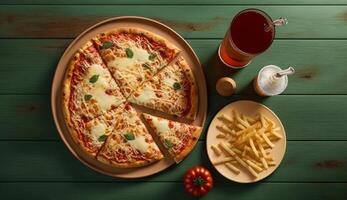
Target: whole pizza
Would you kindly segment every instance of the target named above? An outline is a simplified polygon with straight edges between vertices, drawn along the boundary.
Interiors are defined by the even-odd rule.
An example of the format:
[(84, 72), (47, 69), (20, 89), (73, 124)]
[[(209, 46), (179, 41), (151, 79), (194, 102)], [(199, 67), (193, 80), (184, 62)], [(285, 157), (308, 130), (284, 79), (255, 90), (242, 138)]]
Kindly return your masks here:
[[(196, 117), (198, 105), (198, 93), (194, 76), (190, 67), (180, 53), (180, 49), (165, 39), (151, 32), (141, 29), (123, 27), (99, 34), (83, 45), (74, 55), (67, 69), (63, 86), (63, 111), (65, 121), (73, 139), (86, 153), (105, 164), (120, 168), (130, 168), (144, 166), (163, 159), (164, 155), (168, 155), (178, 163), (193, 149), (201, 133), (201, 127), (179, 122), (180, 121), (192, 122)], [(154, 111), (170, 118), (168, 119), (153, 115)], [(138, 112), (140, 108), (146, 108), (146, 113)], [(169, 119), (177, 119), (178, 121), (173, 121)]]

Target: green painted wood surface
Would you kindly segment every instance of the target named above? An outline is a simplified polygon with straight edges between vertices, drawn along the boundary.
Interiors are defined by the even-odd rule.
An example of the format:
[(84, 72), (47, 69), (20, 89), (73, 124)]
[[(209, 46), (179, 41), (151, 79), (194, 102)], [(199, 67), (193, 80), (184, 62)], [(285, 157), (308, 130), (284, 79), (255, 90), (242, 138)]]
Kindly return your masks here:
[[(77, 5), (54, 5), (50, 6), (44, 5), (31, 6), (31, 5), (16, 6), (0, 5), (0, 37), (13, 38), (69, 38), (74, 37), (88, 27), (106, 18), (124, 15), (135, 15), (144, 16), (156, 19), (170, 26), (186, 38), (223, 38), (230, 21), (235, 14), (241, 10), (250, 6), (200, 6), (194, 5), (178, 6), (170, 5), (166, 6), (154, 5), (142, 5), (138, 6), (132, 5), (87, 5), (83, 6)], [(289, 24), (285, 27), (277, 29), (276, 38), (346, 38), (347, 33), (346, 18), (347, 6), (253, 6), (268, 12), (273, 18), (286, 17), (289, 19)]]
[[(64, 199), (69, 200), (82, 199), (86, 200), (105, 199), (120, 199), (124, 200), (143, 199), (163, 199), (164, 196), (167, 199), (196, 199), (185, 194), (181, 183), (176, 182), (146, 183), (139, 182), (135, 183), (70, 183), (35, 183), (0, 183), (0, 191), (3, 197), (16, 200), (19, 199), (46, 199), (59, 200)], [(228, 183), (229, 184), (217, 184), (211, 193), (201, 199), (225, 200), (227, 199), (248, 200), (252, 199), (263, 200), (275, 199), (290, 200), (296, 199), (333, 200), (344, 200), (347, 195), (346, 189), (347, 183), (298, 183), (294, 184), (290, 183), (258, 183), (251, 185), (244, 185)]]
[[(211, 39), (207, 40), (197, 39), (189, 39), (188, 41), (196, 52), (204, 66), (209, 85), (211, 86), (209, 92), (215, 94), (215, 79), (225, 74), (233, 76), (238, 83), (238, 94), (254, 94), (249, 85), (258, 70), (263, 66), (270, 64), (275, 64), (284, 67), (291, 65), (295, 66), (297, 72), (294, 76), (290, 77), (290, 84), (284, 94), (347, 94), (347, 84), (340, 84), (346, 80), (347, 70), (347, 40), (276, 40), (271, 48), (262, 55), (254, 59), (250, 66), (240, 71), (235, 71), (229, 70), (218, 61), (216, 53), (220, 40)], [(72, 40), (60, 39), (0, 39), (0, 58), (1, 62), (0, 75), (0, 84), (7, 87), (0, 87), (0, 93), (5, 94), (50, 94), (50, 83), (52, 78), (58, 61), (64, 50)], [(17, 59), (19, 54), (22, 59)], [(12, 78), (15, 73), (16, 79)]]
[[(89, 182), (93, 181), (112, 182), (144, 182), (181, 181), (184, 172), (194, 165), (202, 165), (211, 169), (215, 178), (219, 182), (229, 182), (215, 171), (212, 168), (206, 154), (205, 142), (200, 141), (190, 155), (181, 163), (159, 174), (146, 178), (131, 180), (118, 179), (102, 175), (89, 169), (72, 156), (62, 142), (40, 142), (20, 141), (6, 142), (2, 141), (0, 144), (1, 155), (4, 165), (0, 165), (0, 171), (1, 181), (70, 181)], [(267, 182), (347, 182), (347, 158), (345, 153), (347, 150), (347, 141), (289, 141), (285, 157), (277, 171), (264, 181)]]
[[(208, 114), (205, 129), (200, 139), (204, 141), (207, 128), (214, 115), (225, 105), (239, 99), (249, 99), (261, 102), (269, 107), (281, 118), (286, 130), (288, 140), (347, 140), (347, 125), (346, 121), (347, 117), (347, 112), (340, 112), (347, 108), (347, 96), (343, 95), (335, 95), (331, 96), (321, 95), (282, 95), (265, 99), (251, 96), (236, 96), (224, 98), (217, 95), (210, 95), (209, 99)], [(2, 131), (0, 135), (0, 140), (60, 140), (52, 119), (50, 109), (50, 96), (46, 95), (0, 95), (0, 120), (2, 123)], [(290, 107), (285, 105), (290, 103)]]
[(88, 4), (97, 5), (103, 4), (112, 5), (119, 5), (123, 4), (128, 5), (136, 5), (140, 4), (145, 5), (191, 5), (189, 4), (198, 5), (214, 5), (218, 4), (225, 5), (286, 5), (337, 5), (335, 4), (342, 5), (346, 5), (347, 2), (343, 0), (285, 0), (287, 1), (279, 0), (265, 0), (261, 1), (255, 0), (246, 0), (248, 1), (240, 0), (212, 0), (214, 1), (208, 0), (130, 0), (132, 1), (126, 0), (57, 0), (53, 1), (47, 0), (1, 0), (0, 4), (16, 5), (21, 4), (30, 5), (51, 4), (55, 5), (78, 4), (82, 4), (84, 5)]
[[(163, 0), (55, 0), (0, 0), (0, 121), (2, 128), (0, 134), (0, 199), (153, 199), (189, 199), (182, 189), (181, 179), (185, 171), (193, 165), (203, 165), (211, 169), (216, 181), (215, 187), (210, 194), (202, 199), (259, 199), (270, 200), (287, 199), (342, 200), (347, 199), (347, 122), (347, 66), (347, 0), (265, 0), (261, 1), (251, 0)], [(140, 15), (154, 18), (170, 26), (187, 39), (201, 59), (208, 82), (209, 102), (208, 114), (204, 132), (197, 146), (188, 158), (180, 164), (151, 177), (134, 180), (126, 180), (113, 178), (94, 172), (75, 159), (58, 137), (50, 112), (50, 86), (56, 65), (64, 50), (74, 37), (91, 25), (101, 20), (120, 15)], [(249, 99), (259, 101), (270, 107), (281, 119), (286, 129), (288, 141), (285, 159), (277, 171), (271, 176), (260, 183), (244, 185), (229, 182), (212, 169), (205, 151), (205, 140), (206, 128), (216, 112), (225, 105), (239, 99)], [(236, 72), (226, 69), (216, 58), (216, 51), (232, 17), (238, 11), (249, 7), (255, 7), (266, 11), (274, 18), (287, 17), (290, 23), (285, 27), (277, 29), (276, 40), (268, 51), (255, 59), (249, 67)], [(261, 66), (275, 64), (283, 67), (294, 65), (298, 73), (289, 79), (291, 83), (283, 95), (269, 98), (256, 97), (250, 83)], [(222, 76), (232, 76), (238, 83), (237, 95), (226, 98), (217, 95), (214, 88), (215, 80)]]

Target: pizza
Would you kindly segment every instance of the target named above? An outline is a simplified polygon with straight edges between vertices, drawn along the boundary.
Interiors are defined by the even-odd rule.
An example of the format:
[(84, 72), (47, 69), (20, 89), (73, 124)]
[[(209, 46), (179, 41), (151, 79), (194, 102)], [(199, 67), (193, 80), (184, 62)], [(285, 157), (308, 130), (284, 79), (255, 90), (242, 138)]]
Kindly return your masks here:
[[(132, 168), (144, 166), (162, 160), (164, 156), (158, 146), (165, 146), (174, 160), (178, 163), (189, 153), (194, 146), (200, 134), (201, 128), (168, 120), (145, 114), (146, 119), (139, 117), (145, 107), (171, 115), (191, 120), (196, 118), (198, 99), (198, 93), (194, 77), (189, 65), (180, 54), (180, 50), (167, 40), (153, 33), (142, 29), (129, 28), (123, 27), (101, 33), (86, 42), (73, 56), (67, 68), (64, 80), (62, 84), (62, 108), (67, 128), (76, 144), (87, 154), (102, 163), (117, 168)], [(155, 141), (149, 129), (153, 129), (160, 139)], [(168, 130), (157, 124), (164, 123), (170, 125)], [(150, 124), (145, 126), (145, 120)], [(168, 131), (162, 133), (163, 129)]]
[(116, 119), (114, 124), (112, 133), (107, 139), (104, 145), (98, 154), (97, 159), (104, 163), (120, 168), (129, 168), (143, 166), (159, 160), (163, 158), (163, 156), (152, 137), (148, 132), (145, 126), (137, 115), (137, 112), (132, 108), (130, 104), (126, 103), (119, 108), (110, 114)]
[(182, 56), (177, 61), (163, 69), (155, 76), (150, 80), (146, 82), (140, 87), (130, 96), (129, 101), (144, 106), (167, 113), (193, 120), (195, 119), (197, 110), (197, 90), (195, 80), (192, 71)]
[(155, 74), (162, 68), (171, 62), (177, 55), (179, 51), (178, 48), (163, 38), (146, 30), (134, 28), (119, 28), (103, 34), (99, 34), (94, 40), (100, 53), (106, 64), (117, 81), (124, 95), (128, 97), (132, 91)]
[(150, 126), (173, 158), (178, 164), (193, 148), (198, 140), (201, 131), (201, 127), (186, 124), (165, 119), (160, 117), (153, 116), (148, 114), (143, 114), (145, 119)]

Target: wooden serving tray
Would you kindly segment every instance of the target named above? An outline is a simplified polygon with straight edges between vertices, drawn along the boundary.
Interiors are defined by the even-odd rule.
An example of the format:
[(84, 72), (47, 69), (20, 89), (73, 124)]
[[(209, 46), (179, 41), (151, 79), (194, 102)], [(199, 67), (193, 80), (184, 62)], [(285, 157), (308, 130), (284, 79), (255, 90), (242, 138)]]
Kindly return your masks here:
[[(204, 73), (202, 67), (198, 58), (193, 50), (185, 40), (176, 32), (167, 26), (154, 20), (142, 17), (132, 16), (124, 16), (109, 19), (101, 22), (89, 28), (78, 36), (67, 48), (61, 58), (57, 66), (52, 84), (51, 95), (51, 105), (52, 113), (56, 127), (61, 137), (65, 144), (74, 156), (87, 166), (98, 172), (114, 177), (131, 178), (138, 178), (152, 175), (164, 170), (175, 163), (173, 160), (167, 157), (160, 161), (144, 167), (129, 169), (122, 169), (111, 167), (100, 162), (85, 153), (73, 140), (65, 124), (62, 111), (61, 92), (66, 68), (70, 60), (76, 51), (86, 42), (97, 34), (114, 28), (127, 27), (142, 28), (157, 34), (165, 38), (174, 44), (182, 50), (181, 54), (186, 60), (191, 67), (195, 78), (198, 89), (199, 101), (198, 111), (196, 120), (189, 123), (203, 127), (206, 118), (207, 108), (207, 91)], [(156, 112), (147, 110), (137, 106), (135, 108), (140, 112), (147, 112), (151, 114), (156, 114)]]

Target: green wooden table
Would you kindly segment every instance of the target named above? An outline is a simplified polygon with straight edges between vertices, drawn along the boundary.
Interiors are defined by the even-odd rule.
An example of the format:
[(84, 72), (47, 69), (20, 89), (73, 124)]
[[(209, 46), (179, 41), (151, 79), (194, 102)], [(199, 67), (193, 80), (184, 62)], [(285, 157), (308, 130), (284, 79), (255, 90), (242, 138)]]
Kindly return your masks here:
[[(190, 197), (183, 192), (182, 176), (187, 169), (194, 165), (202, 165), (211, 169), (216, 180), (215, 187), (204, 199), (277, 199), (289, 199), (340, 200), (347, 199), (347, 21), (347, 0), (209, 0), (55, 0), (0, 0), (0, 121), (1, 126), (0, 143), (0, 199), (186, 199)], [(208, 115), (204, 132), (193, 152), (180, 164), (151, 177), (135, 180), (126, 180), (108, 177), (95, 172), (85, 166), (72, 156), (59, 137), (53, 123), (50, 110), (50, 87), (54, 71), (58, 60), (69, 43), (82, 31), (93, 24), (107, 18), (122, 15), (139, 15), (156, 19), (170, 26), (183, 36), (193, 47), (203, 64), (209, 87), (209, 100)], [(283, 162), (276, 172), (266, 179), (256, 184), (243, 185), (229, 182), (212, 169), (205, 152), (205, 139), (206, 129), (215, 113), (225, 105), (238, 99), (252, 99), (263, 103), (275, 111), (282, 120), (287, 132), (287, 151)], [(235, 73), (222, 66), (216, 58), (216, 51), (231, 19), (238, 11), (250, 7), (259, 8), (269, 13), (273, 18), (286, 17), (289, 21), (288, 26), (277, 29), (276, 40), (268, 51), (255, 59), (248, 67)], [(297, 71), (296, 75), (290, 78), (289, 86), (283, 95), (269, 98), (260, 98), (255, 95), (250, 82), (261, 67), (269, 64), (275, 64), (283, 67), (293, 65)], [(214, 86), (216, 79), (225, 75), (234, 77), (238, 85), (237, 95), (226, 98), (217, 95)]]

